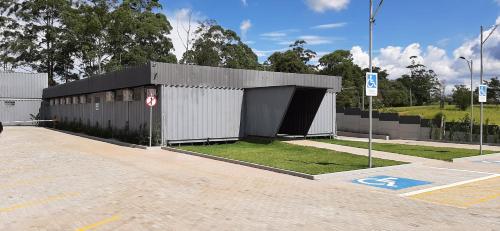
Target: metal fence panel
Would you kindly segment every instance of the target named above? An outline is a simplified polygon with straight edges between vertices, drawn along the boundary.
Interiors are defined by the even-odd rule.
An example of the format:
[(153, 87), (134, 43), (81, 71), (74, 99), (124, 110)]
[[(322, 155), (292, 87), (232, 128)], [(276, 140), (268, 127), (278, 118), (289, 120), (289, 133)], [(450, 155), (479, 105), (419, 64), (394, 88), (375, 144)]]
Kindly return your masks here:
[(28, 99), (42, 99), (42, 90), (48, 86), (48, 81), (47, 74), (42, 73), (38, 74), (20, 73), (14, 73), (0, 72), (0, 98)]

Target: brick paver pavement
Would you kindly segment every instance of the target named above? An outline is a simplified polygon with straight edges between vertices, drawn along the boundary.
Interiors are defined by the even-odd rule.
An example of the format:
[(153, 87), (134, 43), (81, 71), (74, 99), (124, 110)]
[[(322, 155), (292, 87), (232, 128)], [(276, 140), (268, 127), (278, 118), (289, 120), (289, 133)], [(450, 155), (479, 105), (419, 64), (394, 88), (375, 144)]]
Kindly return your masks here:
[(41, 128), (23, 127), (9, 127), (0, 136), (0, 230), (195, 230), (497, 230), (500, 226), (500, 215), (498, 207), (462, 209), (432, 204), (401, 197), (394, 194), (353, 184), (347, 181), (315, 181), (217, 161), (160, 150), (143, 150), (116, 146)]

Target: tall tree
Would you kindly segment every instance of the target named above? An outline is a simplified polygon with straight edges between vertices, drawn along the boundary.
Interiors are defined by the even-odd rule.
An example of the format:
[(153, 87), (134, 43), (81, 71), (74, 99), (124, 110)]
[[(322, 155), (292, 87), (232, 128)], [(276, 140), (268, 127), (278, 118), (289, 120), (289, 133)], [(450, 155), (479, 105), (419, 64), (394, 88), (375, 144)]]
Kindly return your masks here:
[(498, 106), (500, 103), (500, 81), (497, 76), (493, 78), (491, 78), (487, 85), (488, 85), (487, 97), (489, 102), (492, 103), (496, 104)]
[(14, 54), (14, 59), (15, 65), (26, 65), (38, 72), (48, 72), (49, 84), (54, 86), (56, 75), (64, 73), (64, 59), (69, 57), (64, 56), (61, 51), (64, 46), (62, 40), (63, 35), (65, 32), (65, 26), (62, 21), (63, 14), (70, 6), (70, 1), (64, 0), (4, 0), (2, 5), (0, 5), (0, 13), (7, 17), (14, 18), (22, 23), (18, 25), (22, 28), (16, 29), (17, 33), (11, 34), (14, 36), (9, 44), (5, 46)]
[(239, 36), (234, 31), (226, 29), (219, 25), (213, 20), (207, 20), (200, 23), (194, 34), (195, 38), (190, 49), (184, 54), (181, 63), (189, 64), (193, 64), (205, 66), (214, 66), (244, 69), (258, 69), (259, 67), (257, 56), (252, 50), (252, 49), (242, 42)]
[(289, 46), (290, 49), (284, 52), (276, 52), (271, 55), (265, 63), (269, 70), (277, 72), (300, 73), (315, 73), (315, 66), (307, 64), (309, 61), (316, 56), (316, 52), (309, 49), (303, 48), (307, 43), (303, 40), (298, 40)]
[(433, 70), (427, 69), (425, 65), (418, 63), (416, 56), (410, 56), (411, 64), (407, 67), (410, 71), (410, 75), (404, 75), (398, 79), (407, 89), (411, 89), (411, 97), (415, 99), (416, 105), (421, 105), (428, 104), (434, 101), (438, 101), (441, 99), (440, 88), (440, 84), (438, 80), (437, 75)]

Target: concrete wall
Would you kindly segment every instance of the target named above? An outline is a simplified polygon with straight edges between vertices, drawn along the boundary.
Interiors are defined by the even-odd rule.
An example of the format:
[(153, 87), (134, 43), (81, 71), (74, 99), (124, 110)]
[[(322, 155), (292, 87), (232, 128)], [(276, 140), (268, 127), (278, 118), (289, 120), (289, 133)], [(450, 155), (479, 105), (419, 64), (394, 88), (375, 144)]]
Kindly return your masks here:
[(195, 142), (195, 141), (236, 139), (242, 136), (241, 121), (243, 105), (243, 89), (212, 88), (164, 86), (162, 89), (162, 104), (163, 110), (162, 114), (164, 143)]

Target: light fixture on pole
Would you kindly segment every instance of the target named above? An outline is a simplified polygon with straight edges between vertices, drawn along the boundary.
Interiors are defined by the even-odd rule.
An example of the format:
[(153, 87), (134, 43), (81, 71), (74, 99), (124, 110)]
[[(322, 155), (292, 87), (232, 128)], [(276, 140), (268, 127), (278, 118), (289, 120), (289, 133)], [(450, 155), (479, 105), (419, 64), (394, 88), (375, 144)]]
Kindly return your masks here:
[[(487, 37), (483, 40), (483, 26), (480, 26), (480, 84), (483, 84), (483, 48), (484, 44), (498, 27), (498, 23), (497, 25), (494, 25)], [(482, 155), (483, 135), (483, 102), (480, 102), (480, 155)]]
[(469, 60), (462, 56), (462, 57), (459, 58), (462, 59), (466, 61), (468, 65), (470, 72), (470, 84), (471, 90), (471, 109), (470, 128), (470, 141), (472, 144), (473, 140), (473, 117), (474, 119), (473, 112), (473, 105), (474, 107), (473, 100), (473, 88), (473, 60), (471, 59)]
[[(383, 4), (383, 0), (381, 0), (374, 12), (373, 11), (373, 0), (370, 0), (369, 9), (370, 14), (369, 21), (369, 73), (367, 73), (365, 88), (366, 90), (367, 96), (369, 96), (369, 148), (368, 152), (369, 164), (369, 168), (372, 168), (372, 113), (373, 95), (377, 96), (376, 95), (378, 86), (377, 76), (372, 73), (373, 69), (372, 62), (372, 56), (373, 34), (373, 26), (375, 22), (375, 17)], [(373, 92), (373, 86), (375, 86), (375, 92)], [(369, 91), (371, 87), (372, 92)], [(374, 79), (377, 82), (373, 82)]]

